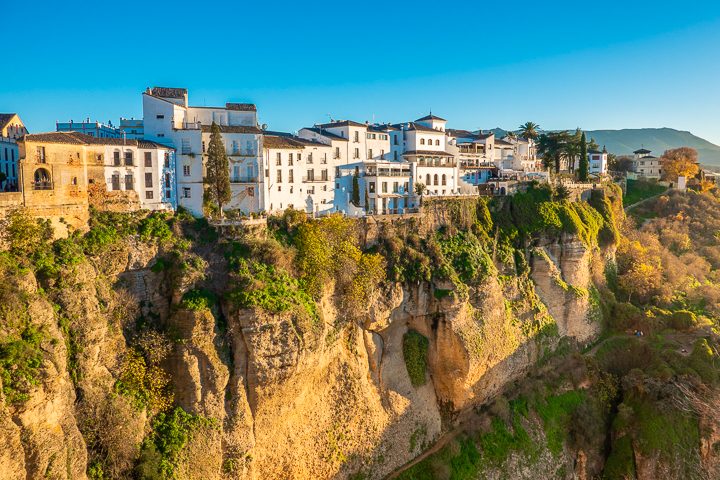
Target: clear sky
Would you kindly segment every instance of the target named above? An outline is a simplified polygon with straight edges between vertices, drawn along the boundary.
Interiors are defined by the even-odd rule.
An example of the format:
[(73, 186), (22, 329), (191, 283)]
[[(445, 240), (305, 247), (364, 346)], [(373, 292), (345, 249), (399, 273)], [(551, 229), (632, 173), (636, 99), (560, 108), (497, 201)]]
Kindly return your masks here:
[(0, 112), (18, 112), (32, 132), (54, 130), (54, 122), (89, 117), (103, 121), (142, 115), (141, 92), (148, 86), (188, 87), (191, 105), (222, 105), (227, 101), (251, 101), (258, 105), (260, 120), (274, 130), (294, 131), (305, 125), (327, 121), (328, 117), (397, 122), (417, 118), (431, 110), (455, 128), (516, 128), (522, 122), (533, 121), (547, 129), (669, 127), (688, 130), (720, 145), (720, 1), (687, 1), (485, 2), (426, 1), (350, 2), (196, 1), (52, 2), (45, 0), (27, 0), (3, 9), (0, 79)]

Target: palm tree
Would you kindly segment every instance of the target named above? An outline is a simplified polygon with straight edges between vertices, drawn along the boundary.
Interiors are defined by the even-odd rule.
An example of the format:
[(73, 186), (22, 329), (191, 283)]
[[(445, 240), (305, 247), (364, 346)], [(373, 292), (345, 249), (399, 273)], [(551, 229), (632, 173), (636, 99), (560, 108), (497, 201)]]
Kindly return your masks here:
[(538, 145), (537, 149), (538, 153), (543, 159), (543, 163), (546, 168), (554, 168), (555, 173), (560, 173), (561, 159), (569, 160), (572, 154), (573, 147), (572, 136), (566, 131), (554, 132), (541, 134), (538, 138)]
[(505, 137), (509, 139), (511, 141), (515, 140), (517, 137), (516, 133), (512, 131), (507, 131)]
[(519, 126), (521, 136), (527, 139), (535, 140), (539, 136), (539, 132), (540, 126), (533, 122), (527, 122)]

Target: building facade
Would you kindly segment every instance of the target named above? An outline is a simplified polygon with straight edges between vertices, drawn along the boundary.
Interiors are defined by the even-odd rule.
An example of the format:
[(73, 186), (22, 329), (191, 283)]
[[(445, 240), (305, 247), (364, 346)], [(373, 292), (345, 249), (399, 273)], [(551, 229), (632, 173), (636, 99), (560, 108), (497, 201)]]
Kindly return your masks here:
[(662, 166), (659, 158), (651, 155), (652, 151), (642, 148), (633, 152), (634, 154), (634, 159), (633, 164), (634, 170), (638, 176), (650, 179), (659, 179), (662, 175)]
[(18, 139), (28, 133), (22, 121), (16, 113), (9, 113), (7, 114), (0, 114), (0, 173), (4, 174), (4, 180), (0, 181), (0, 192), (9, 192), (18, 191), (19, 187), (19, 157)]
[(122, 137), (129, 139), (144, 139), (144, 124), (142, 119), (137, 119), (131, 118), (129, 119), (121, 117), (119, 127), (120, 132)]
[(592, 150), (588, 151), (588, 173), (595, 175), (606, 175), (608, 172), (608, 154), (605, 148), (602, 151), (598, 150)]
[(115, 126), (110, 121), (106, 124), (96, 121), (91, 122), (89, 118), (81, 122), (75, 122), (71, 120), (67, 122), (56, 122), (56, 132), (74, 132), (83, 134), (97, 138), (121, 138), (122, 134), (121, 130)]

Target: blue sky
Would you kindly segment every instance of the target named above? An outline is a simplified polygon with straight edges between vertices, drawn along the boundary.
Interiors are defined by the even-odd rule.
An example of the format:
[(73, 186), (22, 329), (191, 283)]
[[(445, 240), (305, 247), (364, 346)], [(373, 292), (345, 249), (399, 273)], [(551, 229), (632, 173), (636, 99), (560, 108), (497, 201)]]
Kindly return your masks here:
[(261, 121), (275, 130), (293, 131), (303, 126), (326, 121), (328, 117), (397, 122), (417, 118), (431, 109), (456, 128), (513, 128), (530, 119), (547, 129), (669, 127), (690, 131), (720, 145), (720, 2), (609, 1), (599, 2), (435, 2), (190, 2), (134, 1), (75, 5), (40, 0), (14, 4), (3, 22), (5, 45), (0, 73), (0, 111), (18, 112), (32, 131), (54, 130), (54, 121), (89, 117), (103, 121), (142, 115), (140, 92), (149, 85), (188, 87), (191, 105), (221, 105), (228, 101), (257, 102)]

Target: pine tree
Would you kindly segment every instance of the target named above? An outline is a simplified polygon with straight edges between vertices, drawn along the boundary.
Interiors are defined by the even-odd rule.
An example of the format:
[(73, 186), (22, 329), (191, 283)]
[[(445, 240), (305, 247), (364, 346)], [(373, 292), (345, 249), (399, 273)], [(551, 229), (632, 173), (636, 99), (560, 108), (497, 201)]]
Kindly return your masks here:
[(352, 197), (351, 202), (357, 207), (361, 206), (360, 205), (359, 178), (359, 167), (355, 167), (355, 172), (353, 176), (352, 191)]
[(588, 157), (586, 137), (585, 133), (583, 132), (581, 137), (580, 144), (580, 159), (579, 163), (578, 176), (580, 181), (588, 181)]
[(216, 204), (219, 210), (221, 219), (223, 217), (223, 205), (229, 202), (231, 198), (231, 194), (229, 172), (229, 162), (220, 131), (220, 127), (213, 121), (211, 128), (210, 142), (208, 148), (208, 157), (206, 165), (206, 173), (205, 182), (208, 201)]

